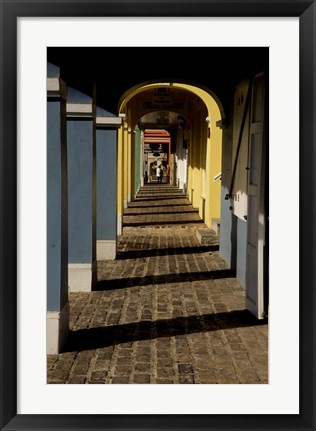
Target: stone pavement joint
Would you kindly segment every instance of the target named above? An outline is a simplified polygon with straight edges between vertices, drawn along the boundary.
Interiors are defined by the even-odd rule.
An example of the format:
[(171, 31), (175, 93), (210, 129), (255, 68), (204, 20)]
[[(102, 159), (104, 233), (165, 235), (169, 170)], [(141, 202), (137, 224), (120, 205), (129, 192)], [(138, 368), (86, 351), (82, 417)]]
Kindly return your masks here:
[[(268, 384), (268, 321), (259, 321), (245, 309), (245, 291), (219, 254), (218, 237), (212, 233), (212, 244), (201, 244), (196, 233), (197, 228), (207, 228), (201, 219), (196, 218), (196, 212), (179, 190), (162, 184), (161, 187), (152, 185), (143, 187), (134, 202), (130, 203), (124, 216), (123, 235), (118, 238), (118, 252), (116, 261), (99, 261), (97, 265), (98, 281), (93, 291), (88, 293), (70, 293), (70, 333), (63, 352), (58, 355), (47, 355), (47, 382), (51, 384)], [(190, 219), (191, 213), (195, 214), (194, 219)]]

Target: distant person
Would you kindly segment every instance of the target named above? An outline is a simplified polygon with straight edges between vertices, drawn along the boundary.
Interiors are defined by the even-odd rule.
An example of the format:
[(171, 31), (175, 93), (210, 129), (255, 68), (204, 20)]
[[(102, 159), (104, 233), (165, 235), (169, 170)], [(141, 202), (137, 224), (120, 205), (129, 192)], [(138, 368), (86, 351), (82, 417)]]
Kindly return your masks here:
[(169, 163), (166, 168), (166, 183), (169, 183), (170, 181), (170, 168)]
[(160, 176), (161, 178), (160, 182), (162, 183), (163, 181), (164, 171), (164, 167), (161, 163), (160, 168), (161, 172)]
[(157, 179), (157, 183), (162, 183), (162, 171), (161, 167), (157, 167), (156, 172)]
[(144, 180), (144, 184), (147, 184), (148, 182), (148, 175), (147, 171), (145, 171)]

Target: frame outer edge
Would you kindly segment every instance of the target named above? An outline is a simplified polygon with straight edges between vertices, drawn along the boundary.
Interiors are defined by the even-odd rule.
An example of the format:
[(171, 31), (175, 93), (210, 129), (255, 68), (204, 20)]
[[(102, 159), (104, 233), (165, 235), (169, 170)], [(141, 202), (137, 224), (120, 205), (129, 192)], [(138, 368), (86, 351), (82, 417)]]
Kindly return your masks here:
[[(20, 0), (17, 2), (12, 1), (10, 7), (11, 13), (21, 17), (48, 17), (52, 16), (59, 17), (96, 17), (94, 16), (117, 17), (203, 17), (207, 16), (222, 17), (280, 17), (284, 16), (291, 17), (296, 17), (301, 15), (315, 0), (218, 0), (131, 0), (96, 0), (92, 1), (82, 0), (68, 0), (56, 3), (54, 0), (43, 0), (40, 2), (33, 2), (29, 0)], [(6, 0), (8, 5), (11, 0)]]
[(316, 88), (315, 84), (316, 70), (316, 2), (300, 17), (300, 291), (300, 315), (301, 319), (300, 332), (300, 397), (301, 413), (315, 431), (316, 427), (315, 415), (316, 409), (315, 389), (316, 385), (316, 360), (315, 349), (316, 345), (315, 322), (316, 309), (315, 302), (315, 278), (316, 266), (315, 262), (316, 238), (315, 224), (316, 216), (316, 138), (315, 134), (316, 108)]
[[(1, 2), (1, 74), (1, 167), (1, 189), (0, 193), (1, 221), (0, 251), (1, 259), (1, 347), (1, 362), (0, 423), (1, 427), (11, 419), (16, 414), (17, 404), (17, 310), (17, 217), (16, 142), (17, 135), (16, 131), (17, 107), (16, 101), (17, 95), (16, 80), (17, 76), (16, 47), (17, 36), (16, 18), (7, 13), (8, 5)], [(12, 47), (8, 42), (12, 42)]]
[[(16, 114), (16, 20), (18, 13), (18, 5), (23, 8), (26, 16), (31, 16), (34, 3), (24, 2), (15, 4), (14, 12), (8, 13), (9, 3), (0, 3), (1, 23), (1, 66), (2, 72), (0, 86), (1, 94), (1, 140), (0, 207), (3, 218), (0, 226), (1, 286), (1, 382), (0, 389), (1, 401), (0, 408), (1, 430), (24, 429), (73, 429), (75, 421), (80, 421), (80, 415), (71, 417), (67, 415), (63, 416), (56, 415), (49, 424), (42, 415), (16, 415), (17, 388), (16, 367), (16, 282), (16, 219), (17, 215), (16, 194)], [(300, 108), (300, 140), (301, 144), (300, 179), (300, 228), (302, 235), (300, 239), (301, 250), (300, 265), (300, 281), (310, 287), (307, 295), (305, 290), (301, 303), (308, 311), (305, 316), (301, 315), (304, 321), (304, 330), (300, 333), (302, 342), (301, 356), (304, 384), (309, 383), (307, 392), (301, 396), (302, 411), (306, 421), (298, 421), (297, 415), (288, 421), (286, 427), (282, 417), (275, 416), (274, 425), (263, 417), (263, 425), (260, 429), (292, 429), (296, 426), (301, 430), (315, 430), (315, 298), (313, 290), (315, 283), (314, 259), (315, 255), (315, 197), (316, 179), (315, 120), (316, 116), (315, 101), (315, 36), (316, 10), (314, 2), (300, 17), (302, 27), (300, 31), (302, 61), (300, 65), (300, 100), (305, 102)], [(56, 5), (45, 1), (36, 6), (43, 11), (37, 16), (47, 16), (56, 15)], [(172, 429), (180, 429), (181, 419), (176, 426), (177, 419), (172, 417), (167, 420), (168, 426), (154, 425), (155, 429), (170, 429), (171, 424), (176, 425)], [(110, 428), (119, 430), (118, 423), (125, 429), (132, 429), (122, 424), (122, 416), (116, 422), (110, 414), (109, 421)], [(223, 429), (223, 423), (214, 417), (209, 421), (216, 426), (211, 430)], [(82, 425), (75, 429), (93, 429), (88, 425), (90, 417), (84, 417)], [(99, 428), (111, 430), (101, 425), (101, 418), (92, 418)], [(235, 418), (237, 426), (242, 429), (242, 418)], [(279, 9), (284, 14), (286, 5)], [(130, 420), (131, 427), (138, 421)], [(149, 429), (144, 425), (137, 429)], [(64, 2), (73, 8), (71, 2)], [(44, 6), (48, 7), (43, 15)], [(188, 416), (188, 425), (192, 423)], [(233, 429), (230, 425), (226, 430)], [(7, 188), (8, 181), (11, 186)]]

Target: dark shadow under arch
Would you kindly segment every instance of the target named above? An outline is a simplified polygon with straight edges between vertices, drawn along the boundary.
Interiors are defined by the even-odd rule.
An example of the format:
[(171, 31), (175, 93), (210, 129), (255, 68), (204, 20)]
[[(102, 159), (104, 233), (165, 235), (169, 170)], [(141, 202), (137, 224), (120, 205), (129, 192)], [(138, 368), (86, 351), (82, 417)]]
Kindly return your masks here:
[(170, 337), (215, 331), (226, 329), (264, 325), (267, 324), (267, 320), (258, 320), (247, 310), (236, 310), (224, 312), (172, 318), (153, 321), (146, 320), (142, 321), (124, 324), (112, 325), (105, 327), (101, 327), (70, 331), (67, 341), (62, 352), (80, 351), (98, 349), (125, 343), (146, 340), (150, 340), (165, 337)]

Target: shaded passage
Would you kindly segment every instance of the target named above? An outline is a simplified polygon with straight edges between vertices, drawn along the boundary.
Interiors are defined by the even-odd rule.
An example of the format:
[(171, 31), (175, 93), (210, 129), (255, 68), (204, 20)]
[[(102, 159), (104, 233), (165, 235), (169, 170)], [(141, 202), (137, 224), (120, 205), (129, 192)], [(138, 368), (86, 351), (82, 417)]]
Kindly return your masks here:
[(122, 251), (119, 251), (117, 255), (117, 259), (130, 259), (150, 257), (159, 256), (178, 255), (198, 253), (204, 253), (211, 252), (219, 250), (219, 245), (210, 245), (208, 246), (204, 246), (182, 247), (174, 247), (155, 249), (146, 249)]
[(114, 279), (104, 280), (100, 281), (95, 285), (94, 290), (108, 290), (121, 289), (134, 286), (142, 286), (158, 284), (166, 284), (188, 282), (216, 279), (224, 278), (235, 277), (236, 273), (232, 270), (225, 269), (221, 270), (202, 272), (203, 271), (197, 272), (177, 273), (158, 275), (150, 275), (142, 277), (133, 277)]
[(134, 342), (144, 340), (151, 340), (163, 337), (169, 337), (214, 331), (222, 329), (230, 329), (242, 327), (251, 327), (266, 324), (266, 321), (261, 321), (257, 319), (250, 313), (246, 310), (235, 311), (213, 314), (209, 314), (198, 316), (179, 317), (177, 318), (154, 321), (142, 321), (133, 323), (72, 331), (69, 336), (64, 351), (79, 351), (97, 349), (129, 342)]

